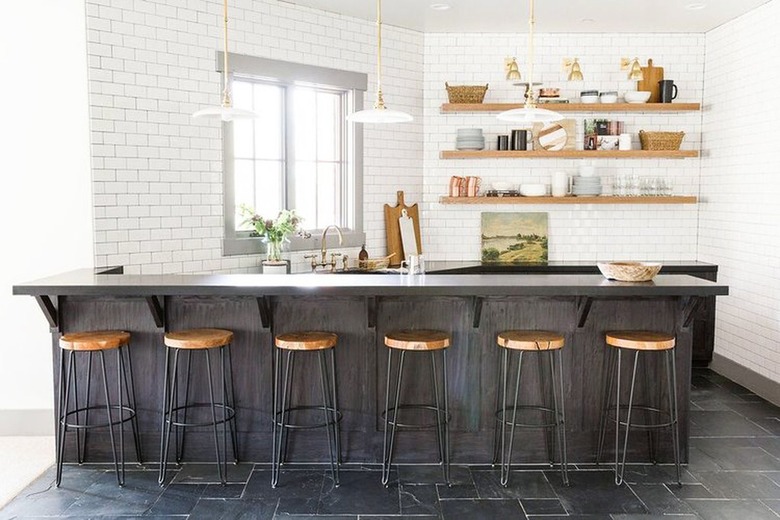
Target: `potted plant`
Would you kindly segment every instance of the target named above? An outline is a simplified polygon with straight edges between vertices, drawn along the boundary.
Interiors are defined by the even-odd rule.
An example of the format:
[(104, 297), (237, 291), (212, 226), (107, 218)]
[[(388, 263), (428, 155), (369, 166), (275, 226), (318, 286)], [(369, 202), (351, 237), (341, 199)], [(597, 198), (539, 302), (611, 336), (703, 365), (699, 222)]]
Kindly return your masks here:
[(300, 226), (302, 219), (292, 210), (282, 210), (275, 219), (266, 219), (256, 213), (252, 208), (242, 204), (241, 213), (245, 218), (244, 223), (252, 225), (257, 235), (261, 237), (266, 245), (266, 258), (263, 262), (263, 273), (282, 274), (287, 274), (287, 262), (282, 259), (282, 248), (284, 243), (289, 241), (289, 236), (293, 234), (306, 235)]

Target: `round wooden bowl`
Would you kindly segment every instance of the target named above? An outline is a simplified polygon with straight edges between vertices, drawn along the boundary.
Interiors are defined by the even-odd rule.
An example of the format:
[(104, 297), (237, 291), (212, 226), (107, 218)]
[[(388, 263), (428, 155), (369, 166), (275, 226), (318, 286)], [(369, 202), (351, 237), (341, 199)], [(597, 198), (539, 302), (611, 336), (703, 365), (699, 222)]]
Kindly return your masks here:
[(648, 262), (599, 262), (597, 265), (602, 274), (607, 278), (613, 280), (631, 282), (639, 282), (650, 281), (657, 275), (663, 264)]

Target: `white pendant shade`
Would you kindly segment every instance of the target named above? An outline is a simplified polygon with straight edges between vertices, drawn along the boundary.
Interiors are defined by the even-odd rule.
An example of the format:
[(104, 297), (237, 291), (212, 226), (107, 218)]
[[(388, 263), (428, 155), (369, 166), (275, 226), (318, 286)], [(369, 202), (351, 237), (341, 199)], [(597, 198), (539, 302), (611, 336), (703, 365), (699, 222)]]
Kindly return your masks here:
[(260, 117), (257, 113), (249, 110), (228, 106), (213, 106), (197, 111), (191, 115), (195, 118), (221, 119), (223, 121), (230, 121), (238, 119), (252, 119)]
[(535, 123), (548, 123), (562, 120), (563, 116), (556, 112), (545, 109), (537, 108), (519, 108), (502, 112), (497, 115), (498, 120), (516, 123), (524, 123), (528, 125)]
[(413, 117), (405, 112), (383, 108), (383, 109), (372, 108), (352, 113), (347, 117), (347, 121), (357, 123), (389, 124), (390, 123), (400, 123), (413, 121)]

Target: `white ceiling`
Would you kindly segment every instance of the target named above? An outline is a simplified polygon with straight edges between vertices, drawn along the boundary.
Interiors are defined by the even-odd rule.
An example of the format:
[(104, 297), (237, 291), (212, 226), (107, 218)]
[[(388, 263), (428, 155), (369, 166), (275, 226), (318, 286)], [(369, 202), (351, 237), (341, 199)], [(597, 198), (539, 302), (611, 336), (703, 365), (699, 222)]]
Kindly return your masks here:
[[(623, 33), (692, 32), (706, 32), (765, 3), (770, 0), (536, 0), (536, 32), (619, 32)], [(527, 32), (529, 0), (384, 0), (383, 5), (383, 23), (425, 32)], [(376, 17), (376, 2), (372, 0), (279, 0), (285, 2), (373, 21)], [(432, 3), (449, 3), (452, 7), (448, 11), (437, 11), (430, 8)], [(685, 7), (693, 2), (707, 4), (702, 10), (690, 10)]]

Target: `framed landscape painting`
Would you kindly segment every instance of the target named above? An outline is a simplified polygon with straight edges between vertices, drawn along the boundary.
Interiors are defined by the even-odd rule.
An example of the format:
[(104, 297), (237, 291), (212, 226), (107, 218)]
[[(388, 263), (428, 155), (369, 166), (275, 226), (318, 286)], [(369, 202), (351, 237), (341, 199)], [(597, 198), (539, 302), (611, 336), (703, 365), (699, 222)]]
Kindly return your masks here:
[(483, 263), (503, 263), (542, 264), (548, 262), (548, 213), (493, 213), (483, 212), (481, 216), (481, 254)]

